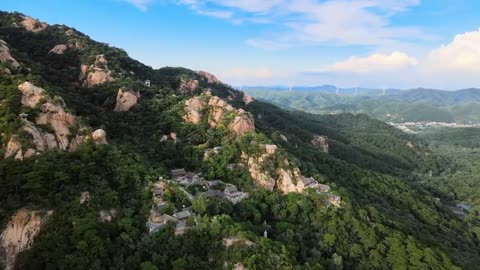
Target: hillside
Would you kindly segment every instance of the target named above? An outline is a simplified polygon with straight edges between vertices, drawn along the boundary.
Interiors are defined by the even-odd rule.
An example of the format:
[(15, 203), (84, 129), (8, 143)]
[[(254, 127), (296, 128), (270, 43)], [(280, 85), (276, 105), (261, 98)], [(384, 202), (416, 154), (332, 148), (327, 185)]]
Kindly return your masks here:
[(383, 121), (392, 122), (411, 122), (426, 121), (449, 122), (480, 122), (480, 89), (471, 89), (455, 91), (447, 91), (424, 89), (412, 89), (414, 90), (402, 91), (388, 90), (386, 96), (376, 95), (371, 96), (366, 93), (355, 97), (351, 94), (343, 94), (338, 96), (334, 94), (315, 91), (310, 91), (306, 92), (298, 91), (291, 92), (287, 91), (265, 90), (246, 90), (247, 93), (259, 99), (271, 102), (285, 108), (295, 109), (309, 112), (322, 114), (333, 113), (365, 113), (372, 117)]
[(125, 51), (91, 40), (87, 35), (67, 26), (46, 24), (21, 14), (2, 12), (0, 16), (0, 90), (0, 128), (1, 132), (0, 169), (0, 263), (8, 269), (475, 269), (480, 262), (479, 238), (471, 224), (457, 217), (449, 208), (453, 202), (439, 203), (424, 180), (430, 172), (437, 176), (449, 168), (448, 160), (433, 153), (425, 142), (363, 114), (318, 115), (284, 110), (274, 105), (253, 99), (223, 83), (209, 73), (170, 67), (153, 69), (129, 57)]

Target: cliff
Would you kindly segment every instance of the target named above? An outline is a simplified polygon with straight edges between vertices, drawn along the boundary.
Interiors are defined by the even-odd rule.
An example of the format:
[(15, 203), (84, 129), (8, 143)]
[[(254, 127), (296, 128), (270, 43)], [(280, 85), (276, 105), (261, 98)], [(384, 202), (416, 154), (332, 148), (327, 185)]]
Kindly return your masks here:
[(39, 211), (35, 211), (26, 209), (20, 209), (13, 215), (0, 236), (0, 257), (4, 263), (5, 267), (5, 270), (9, 270), (13, 269), (17, 255), (21, 252), (29, 248), (33, 245), (34, 239), (40, 231), (43, 224), (48, 216), (52, 214), (51, 210), (43, 217), (41, 216)]
[[(76, 150), (79, 145), (89, 140), (93, 140), (97, 144), (106, 144), (106, 133), (102, 130), (97, 130), (89, 135), (88, 128), (79, 126), (75, 116), (70, 113), (65, 111), (65, 102), (59, 97), (51, 98), (45, 94), (45, 90), (36, 86), (29, 82), (24, 82), (18, 86), (21, 96), (21, 103), (23, 107), (33, 109), (38, 111), (32, 122), (28, 120), (28, 115), (22, 115), (22, 122), (23, 124), (19, 131), (27, 133), (29, 137), (29, 146), (24, 148), (21, 143), (17, 134), (11, 136), (6, 147), (5, 158), (12, 157), (20, 160), (31, 157), (47, 150), (67, 150), (72, 151)], [(78, 133), (72, 135), (71, 130), (78, 129)]]

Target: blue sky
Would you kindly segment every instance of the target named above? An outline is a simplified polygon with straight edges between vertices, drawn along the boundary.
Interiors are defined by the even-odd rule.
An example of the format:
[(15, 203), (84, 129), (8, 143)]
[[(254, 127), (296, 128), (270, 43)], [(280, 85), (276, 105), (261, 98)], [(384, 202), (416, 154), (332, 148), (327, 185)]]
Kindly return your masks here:
[(71, 26), (87, 34), (94, 39), (125, 49), (132, 57), (154, 67), (171, 66), (181, 66), (193, 69), (210, 71), (226, 82), (235, 85), (310, 85), (333, 84), (343, 87), (355, 86), (372, 87), (395, 87), (399, 88), (426, 87), (449, 89), (480, 87), (480, 1), (475, 0), (251, 0), (34, 0), (1, 0), (0, 10), (18, 11), (52, 24), (59, 23)]

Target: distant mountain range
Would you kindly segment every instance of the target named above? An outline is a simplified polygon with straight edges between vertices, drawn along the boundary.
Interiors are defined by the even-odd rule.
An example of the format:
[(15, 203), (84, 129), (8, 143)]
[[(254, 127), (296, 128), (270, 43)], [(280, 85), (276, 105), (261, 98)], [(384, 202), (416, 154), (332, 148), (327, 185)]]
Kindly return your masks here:
[(418, 121), (465, 122), (480, 122), (480, 89), (467, 89), (455, 91), (449, 91), (421, 88), (408, 90), (388, 89), (384, 90), (377, 89), (358, 88), (356, 97), (355, 93), (356, 89), (348, 88), (340, 88), (338, 96), (336, 86), (326, 85), (315, 87), (299, 87), (291, 88), (279, 87), (274, 88), (264, 87), (243, 87), (244, 91), (257, 98), (277, 104), (283, 107), (321, 114), (332, 113), (364, 113), (381, 120), (395, 122)]
[[(324, 93), (337, 94), (337, 87), (333, 85), (322, 85), (320, 86), (263, 86), (241, 86), (237, 88), (247, 91), (256, 90), (278, 91), (301, 92), (320, 92)], [(362, 96), (382, 96), (384, 93), (384, 89), (369, 88), (357, 87), (359, 88), (352, 87), (348, 88), (338, 88), (339, 95)], [(385, 94), (396, 94), (402, 92), (402, 90), (389, 88), (385, 90)]]

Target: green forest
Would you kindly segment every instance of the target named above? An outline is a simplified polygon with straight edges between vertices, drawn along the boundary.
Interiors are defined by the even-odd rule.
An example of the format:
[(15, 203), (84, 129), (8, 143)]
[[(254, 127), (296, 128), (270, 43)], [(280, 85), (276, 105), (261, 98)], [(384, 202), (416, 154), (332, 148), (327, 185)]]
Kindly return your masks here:
[[(33, 32), (17, 26), (23, 14), (1, 12), (0, 17), (0, 39), (4, 40), (20, 66), (15, 68), (10, 62), (2, 62), (0, 77), (0, 226), (3, 231), (17, 210), (26, 209), (37, 211), (45, 220), (31, 247), (19, 253), (13, 269), (234, 269), (240, 265), (248, 269), (476, 269), (480, 262), (480, 237), (478, 183), (478, 135), (435, 133), (419, 136), (407, 134), (365, 114), (320, 115), (288, 110), (263, 101), (244, 102), (245, 94), (225, 84), (211, 81), (191, 69), (169, 67), (154, 69), (130, 58), (124, 50), (91, 40), (88, 36), (64, 25), (51, 25), (41, 31)], [(106, 130), (108, 144), (98, 144), (88, 140), (73, 151), (49, 150), (22, 160), (9, 157), (4, 159), (10, 139), (16, 136), (23, 147), (32, 147), (33, 138), (21, 128), (25, 122), (18, 115), (25, 112), (29, 122), (42, 113), (42, 108), (22, 106), (22, 94), (17, 86), (27, 81), (42, 88), (52, 100), (64, 100), (66, 112), (76, 116), (77, 125), (71, 127), (70, 135), (85, 135), (96, 129)], [(167, 206), (161, 211), (170, 215), (190, 206), (195, 218), (187, 220), (188, 231), (177, 236), (175, 225), (171, 223), (150, 234), (147, 224), (153, 203), (152, 186), (160, 179), (171, 179), (170, 171), (178, 168), (200, 173), (208, 180), (220, 180), (248, 192), (249, 197), (235, 204), (223, 198), (201, 196), (187, 197), (180, 185), (169, 182), (163, 194)], [(257, 157), (263, 155), (260, 145), (277, 145), (278, 153), (265, 161), (262, 169), (269, 175), (275, 175), (275, 169), (298, 167), (301, 173), (331, 187), (333, 194), (341, 197), (341, 207), (329, 206), (324, 195), (311, 191), (283, 194), (276, 186), (272, 192), (257, 185), (245, 165), (233, 170), (228, 165), (243, 163), (243, 153)], [(196, 124), (185, 121), (184, 103), (194, 97), (205, 97), (208, 90), (254, 120), (255, 131), (236, 136), (227, 128), (233, 112), (213, 129), (205, 116)], [(114, 80), (88, 87), (81, 83), (81, 65), (87, 65), (92, 70), (103, 70), (96, 63), (100, 54), (108, 60), (108, 69)], [(118, 89), (132, 89), (141, 95), (138, 104), (126, 111), (115, 111)], [(448, 208), (460, 202), (468, 203), (473, 208), (465, 219), (459, 218)], [(311, 144), (315, 135), (328, 137), (328, 153)], [(79, 44), (68, 48), (63, 54), (48, 53), (57, 44)], [(226, 246), (223, 239), (235, 237), (254, 243)], [(222, 152), (210, 159), (204, 159), (205, 150), (221, 146)], [(183, 90), (183, 82), (197, 80), (196, 89)], [(78, 203), (83, 192), (89, 193), (88, 203)], [(52, 132), (53, 126), (38, 126), (44, 132)], [(203, 186), (191, 186), (188, 191), (194, 194)], [(0, 266), (6, 252), (0, 246)], [(176, 138), (164, 139), (167, 133)], [(109, 217), (102, 220), (102, 213)]]
[(451, 93), (447, 91), (421, 89), (405, 90), (398, 90), (385, 96), (360, 96), (356, 97), (352, 94), (345, 94), (338, 95), (316, 91), (297, 91), (261, 90), (249, 89), (246, 92), (256, 98), (276, 104), (284, 108), (304, 111), (317, 114), (342, 113), (361, 113), (382, 121), (399, 123), (406, 122), (434, 121), (439, 122), (480, 122), (480, 90), (476, 89), (461, 90)]

